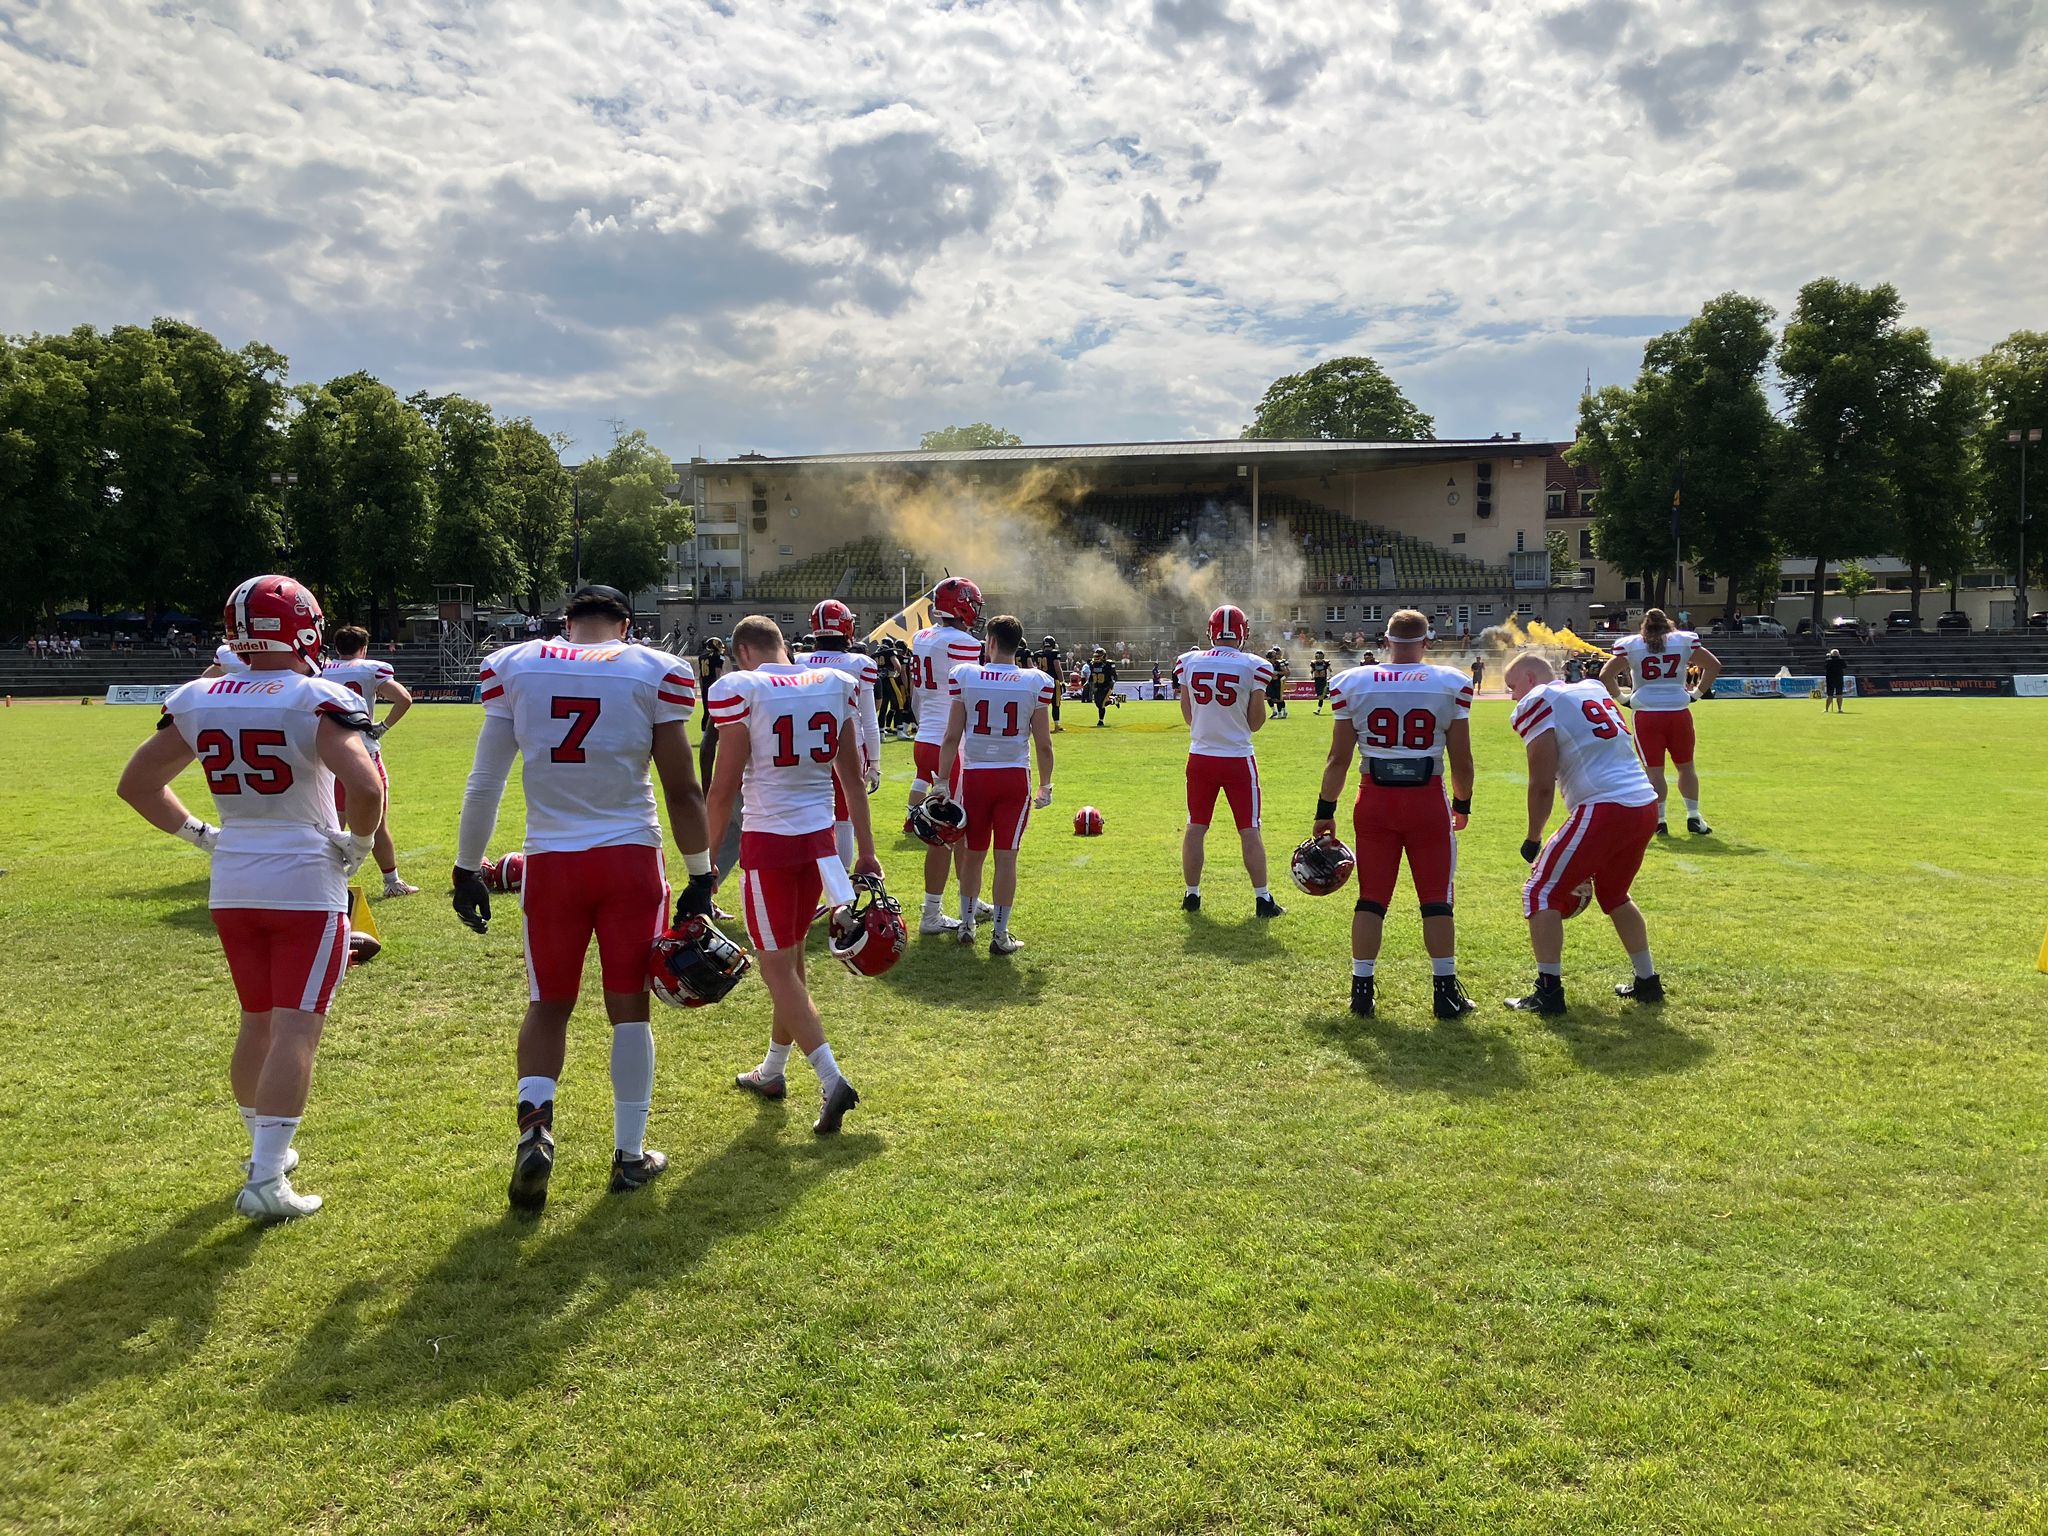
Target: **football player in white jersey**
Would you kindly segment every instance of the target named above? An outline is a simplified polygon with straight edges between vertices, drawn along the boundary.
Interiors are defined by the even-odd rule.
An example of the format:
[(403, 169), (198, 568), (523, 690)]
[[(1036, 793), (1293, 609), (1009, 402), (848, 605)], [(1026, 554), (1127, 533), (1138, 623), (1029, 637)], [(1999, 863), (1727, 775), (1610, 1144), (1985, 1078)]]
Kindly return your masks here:
[(232, 643), (224, 641), (215, 651), (212, 663), (200, 674), (203, 679), (245, 674), (251, 670), (248, 662), (235, 652)]
[(1262, 832), (1262, 795), (1252, 737), (1268, 719), (1267, 689), (1274, 676), (1270, 662), (1241, 650), (1249, 629), (1243, 610), (1226, 604), (1214, 610), (1209, 619), (1210, 649), (1181, 654), (1174, 666), (1174, 687), (1191, 736), (1186, 771), (1187, 824), (1183, 835), (1184, 912), (1200, 911), (1206, 839), (1219, 795), (1226, 797), (1239, 834), (1242, 859), (1254, 891), (1256, 916), (1269, 919), (1285, 912), (1271, 895)]
[[(255, 1221), (305, 1216), (321, 1208), (321, 1196), (297, 1193), (288, 1176), (299, 1160), (291, 1144), (303, 1115), (325, 1014), (348, 957), (348, 880), (368, 855), (382, 811), (382, 786), (365, 745), (370, 722), (354, 694), (315, 675), (323, 634), (322, 612), (311, 593), (289, 578), (269, 574), (243, 582), (228, 599), (225, 624), (242, 672), (192, 681), (168, 696), (155, 735), (133, 753), (117, 791), (147, 822), (212, 854), (210, 903), (242, 1012), (229, 1074), (252, 1148), (236, 1210)], [(197, 757), (222, 819), (218, 830), (190, 815), (168, 785)], [(336, 819), (336, 782), (347, 793), (347, 830)]]
[(382, 739), (406, 715), (413, 703), (411, 693), (396, 678), (391, 665), (367, 656), (368, 631), (352, 624), (338, 629), (331, 638), (333, 655), (323, 666), (323, 676), (348, 688), (363, 700), (363, 709), (375, 719), (377, 702), (381, 700), (391, 705), (384, 719), (373, 724), (368, 745), (384, 785), (386, 815), (376, 831), (374, 857), (383, 875), (383, 894), (387, 899), (415, 894), (419, 889), (399, 876), (394, 843), (389, 828), (389, 775), (379, 746)]
[[(950, 577), (938, 584), (930, 599), (938, 622), (913, 636), (907, 676), (917, 725), (913, 748), (915, 773), (907, 807), (914, 812), (936, 783), (940, 752), (950, 715), (949, 679), (955, 666), (981, 660), (981, 645), (972, 632), (981, 620), (983, 608), (980, 588), (970, 580)], [(924, 901), (918, 931), (926, 935), (952, 932), (957, 924), (942, 912), (947, 873), (959, 858), (959, 849), (933, 845), (925, 855)], [(977, 918), (993, 915), (985, 904), (976, 906)]]
[[(1695, 731), (1689, 707), (1695, 697), (1708, 697), (1722, 665), (1691, 630), (1675, 629), (1662, 609), (1650, 608), (1643, 616), (1639, 633), (1614, 643), (1613, 655), (1602, 667), (1598, 679), (1618, 701), (1622, 676), (1632, 673), (1635, 685), (1631, 696), (1637, 749), (1658, 800), (1656, 835), (1668, 835), (1663, 809), (1667, 790), (1664, 766), (1667, 753), (1676, 767), (1690, 834), (1700, 837), (1712, 833), (1701, 814), (1699, 780), (1695, 760)], [(1688, 671), (1696, 662), (1701, 673), (1697, 696), (1687, 684)]]
[[(1054, 758), (1049, 713), (1055, 684), (1045, 674), (1015, 663), (1023, 642), (1023, 627), (1014, 616), (1000, 615), (988, 620), (989, 663), (967, 662), (955, 667), (949, 681), (950, 713), (939, 766), (939, 782), (958, 785), (957, 796), (966, 815), (966, 834), (959, 872), (959, 942), (968, 947), (974, 943), (983, 861), (994, 847), (991, 956), (1014, 954), (1024, 946), (1008, 927), (1016, 898), (1018, 853), (1032, 808), (1043, 809), (1052, 803)], [(1027, 767), (1027, 755), (1035, 747), (1040, 790), (1033, 798)]]
[(572, 594), (565, 607), (566, 635), (507, 646), (486, 657), (478, 672), (485, 716), (463, 802), (452, 901), (461, 920), (482, 934), (490, 917), (489, 894), (480, 874), (514, 755), (521, 756), (526, 815), (521, 910), (530, 999), (518, 1039), (516, 1095), (519, 1137), (507, 1199), (517, 1209), (538, 1213), (545, 1205), (554, 1159), (554, 1103), (589, 943), (597, 939), (604, 1005), (612, 1026), (611, 1073), (616, 1131), (609, 1190), (620, 1194), (643, 1186), (667, 1168), (667, 1157), (644, 1145), (655, 1071), (648, 974), (651, 948), (668, 918), (661, 830), (648, 764), (659, 774), (671, 829), (690, 876), (676, 916), (709, 915), (716, 883), (687, 725), (697, 695), (690, 665), (669, 653), (625, 642), (632, 610), (623, 593), (592, 584)]
[(832, 839), (835, 781), (850, 814), (857, 850), (852, 875), (880, 879), (863, 779), (855, 675), (845, 670), (809, 667), (789, 660), (782, 633), (772, 620), (755, 614), (741, 620), (731, 636), (735, 668), (713, 686), (708, 699), (722, 739), (709, 792), (708, 829), (721, 843), (736, 800), (742, 801), (741, 890), (746, 923), (773, 1006), (770, 1046), (760, 1066), (735, 1077), (735, 1087), (773, 1100), (786, 1097), (786, 1061), (792, 1043), (801, 1048), (820, 1081), (821, 1107), (813, 1131), (834, 1134), (860, 1097), (838, 1067), (807, 985), (803, 942), (821, 906), (852, 902), (856, 892)]
[[(1537, 968), (1536, 989), (1524, 997), (1506, 999), (1508, 1008), (1545, 1014), (1561, 1014), (1567, 1009), (1561, 978), (1563, 923), (1585, 905), (1585, 886), (1609, 916), (1634, 969), (1635, 979), (1614, 988), (1621, 998), (1650, 1003), (1663, 1001), (1663, 988), (1652, 961), (1645, 921), (1629, 892), (1653, 834), (1659, 802), (1635, 754), (1622, 708), (1599, 682), (1563, 683), (1544, 658), (1526, 652), (1509, 663), (1503, 682), (1516, 703), (1512, 724), (1526, 746), (1528, 767), (1528, 832), (1520, 853), (1532, 866), (1523, 901)], [(1561, 785), (1570, 814), (1547, 841), (1542, 840), (1556, 793)]]
[[(1384, 919), (1405, 855), (1419, 904), (1425, 949), (1432, 961), (1434, 1015), (1449, 1021), (1476, 1009), (1457, 979), (1453, 906), (1458, 832), (1467, 825), (1475, 779), (1468, 728), (1473, 686), (1465, 673), (1424, 660), (1434, 630), (1420, 610), (1404, 609), (1391, 616), (1385, 634), (1389, 660), (1346, 670), (1331, 683), (1333, 730), (1314, 827), (1317, 836), (1334, 831), (1335, 804), (1356, 753), (1360, 775), (1352, 822), (1359, 889), (1352, 926), (1352, 1012), (1371, 1017), (1375, 1010), (1376, 962), (1382, 943)], [(1447, 766), (1451, 795), (1448, 805), (1443, 792)]]
[[(843, 603), (829, 598), (815, 606), (811, 615), (811, 650), (797, 658), (804, 666), (844, 670), (859, 684), (856, 702), (864, 788), (870, 797), (878, 791), (881, 781), (880, 752), (881, 734), (877, 711), (878, 665), (872, 656), (851, 649), (857, 626), (856, 615)], [(850, 872), (856, 856), (852, 824), (843, 789), (834, 778), (834, 841), (843, 864)]]

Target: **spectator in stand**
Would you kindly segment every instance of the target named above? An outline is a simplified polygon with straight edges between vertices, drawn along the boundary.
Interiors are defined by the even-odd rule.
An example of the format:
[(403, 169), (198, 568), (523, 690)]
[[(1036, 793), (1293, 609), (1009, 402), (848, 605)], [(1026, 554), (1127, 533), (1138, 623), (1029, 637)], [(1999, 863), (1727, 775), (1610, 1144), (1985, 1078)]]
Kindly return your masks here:
[(542, 623), (540, 617), (536, 614), (529, 614), (525, 622), (525, 633), (528, 639), (538, 638), (542, 630)]

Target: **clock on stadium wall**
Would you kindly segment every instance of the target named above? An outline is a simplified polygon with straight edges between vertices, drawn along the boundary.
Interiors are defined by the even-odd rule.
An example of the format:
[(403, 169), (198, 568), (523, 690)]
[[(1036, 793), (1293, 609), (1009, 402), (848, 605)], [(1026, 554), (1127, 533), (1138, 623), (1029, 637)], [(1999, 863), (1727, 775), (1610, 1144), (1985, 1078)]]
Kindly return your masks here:
[(1452, 490), (1446, 493), (1446, 505), (1453, 507), (1458, 505), (1460, 501), (1460, 494), (1456, 490)]

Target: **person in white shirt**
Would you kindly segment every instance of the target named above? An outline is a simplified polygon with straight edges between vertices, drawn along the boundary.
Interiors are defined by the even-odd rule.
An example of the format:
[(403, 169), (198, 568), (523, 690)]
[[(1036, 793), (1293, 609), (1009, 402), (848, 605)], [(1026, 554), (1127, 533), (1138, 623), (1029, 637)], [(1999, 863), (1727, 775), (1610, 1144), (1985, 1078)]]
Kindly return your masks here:
[[(950, 716), (949, 680), (954, 667), (981, 659), (981, 645), (973, 633), (983, 614), (980, 587), (966, 578), (948, 577), (933, 589), (931, 600), (937, 622), (912, 636), (907, 679), (916, 720), (913, 756), (915, 774), (907, 808), (915, 812), (936, 782), (942, 743)], [(943, 896), (948, 875), (960, 856), (955, 848), (931, 846), (925, 856), (924, 900), (918, 930), (925, 935), (951, 933), (957, 924), (943, 913)], [(976, 908), (976, 917), (993, 916), (983, 905)], [(946, 784), (949, 793), (957, 792), (957, 786)]]
[(1663, 808), (1667, 792), (1664, 765), (1667, 754), (1676, 767), (1690, 834), (1700, 837), (1712, 833), (1701, 814), (1699, 777), (1695, 761), (1695, 732), (1690, 706), (1696, 696), (1688, 681), (1689, 670), (1697, 661), (1701, 674), (1697, 697), (1708, 697), (1722, 665), (1691, 630), (1673, 627), (1663, 610), (1652, 607), (1644, 614), (1638, 634), (1618, 640), (1598, 677), (1618, 701), (1622, 677), (1633, 674), (1634, 686), (1630, 699), (1637, 749), (1658, 802), (1656, 835), (1668, 835)]
[(363, 709), (375, 720), (377, 702), (383, 701), (391, 705), (384, 719), (372, 725), (368, 745), (384, 785), (386, 814), (376, 830), (374, 856), (383, 877), (383, 896), (389, 899), (415, 894), (419, 888), (404, 880), (398, 872), (395, 845), (389, 827), (389, 777), (381, 746), (382, 739), (409, 712), (413, 701), (409, 690), (396, 679), (392, 665), (367, 656), (368, 633), (361, 625), (340, 627), (333, 636), (333, 657), (323, 666), (323, 676), (346, 687), (363, 701)]
[(714, 846), (721, 846), (736, 801), (742, 804), (741, 893), (746, 923), (773, 1006), (770, 1046), (761, 1065), (735, 1078), (735, 1087), (772, 1100), (786, 1097), (785, 1065), (792, 1044), (801, 1049), (818, 1077), (822, 1104), (812, 1129), (819, 1135), (835, 1134), (860, 1097), (838, 1066), (807, 984), (804, 945), (810, 925), (831, 906), (856, 900), (855, 886), (837, 855), (833, 834), (834, 783), (848, 808), (857, 849), (851, 876), (881, 878), (863, 782), (857, 701), (859, 684), (853, 672), (791, 663), (780, 627), (763, 615), (742, 618), (731, 635), (734, 668), (709, 689), (711, 713), (721, 739), (709, 793), (707, 820)]
[[(176, 689), (166, 700), (156, 733), (133, 754), (121, 778), (118, 795), (151, 824), (211, 854), (210, 904), (242, 1013), (229, 1074), (252, 1147), (236, 1209), (251, 1220), (272, 1221), (312, 1214), (324, 1201), (294, 1190), (288, 1176), (300, 1161), (292, 1143), (307, 1105), (314, 1058), (333, 993), (349, 962), (348, 880), (368, 855), (382, 811), (382, 785), (365, 745), (370, 722), (354, 694), (316, 675), (325, 624), (314, 595), (288, 577), (267, 574), (242, 583), (227, 600), (228, 643), (249, 659), (237, 676), (201, 678)], [(196, 757), (220, 812), (219, 829), (192, 817), (168, 786)], [(346, 828), (336, 820), (338, 784), (349, 808)]]
[(1253, 738), (1268, 719), (1268, 691), (1274, 675), (1269, 661), (1242, 651), (1250, 623), (1241, 608), (1223, 604), (1209, 618), (1210, 648), (1181, 654), (1172, 672), (1181, 712), (1191, 734), (1185, 773), (1187, 821), (1183, 837), (1184, 912), (1200, 911), (1207, 836), (1219, 795), (1226, 797), (1239, 835), (1241, 854), (1255, 896), (1255, 915), (1267, 919), (1285, 913), (1271, 894), (1262, 831), (1262, 796)]
[(554, 1162), (553, 1109), (589, 944), (597, 939), (604, 1005), (612, 1027), (611, 1061), (615, 1138), (609, 1191), (620, 1194), (642, 1187), (667, 1168), (668, 1157), (644, 1144), (655, 1072), (649, 979), (651, 947), (667, 926), (668, 889), (650, 760), (660, 778), (671, 829), (691, 877), (675, 915), (709, 916), (716, 881), (705, 833), (705, 806), (686, 729), (697, 695), (687, 661), (624, 641), (632, 610), (623, 593), (593, 584), (570, 595), (563, 638), (529, 640), (493, 652), (478, 669), (485, 717), (462, 807), (451, 900), (458, 916), (479, 934), (487, 931), (491, 901), (481, 873), (514, 755), (521, 757), (526, 816), (521, 912), (530, 1000), (518, 1039), (517, 1144), (507, 1200), (520, 1211), (542, 1210)]
[[(804, 666), (844, 670), (857, 681), (856, 707), (865, 792), (872, 797), (881, 785), (880, 753), (881, 733), (877, 711), (878, 665), (872, 656), (852, 648), (858, 618), (844, 603), (827, 598), (812, 609), (810, 645), (806, 653), (797, 658)], [(834, 839), (842, 862), (850, 872), (856, 856), (851, 818), (844, 793), (835, 780)]]
[[(1523, 900), (1538, 974), (1534, 991), (1505, 1001), (1510, 1009), (1556, 1015), (1567, 1010), (1561, 975), (1564, 921), (1594, 901), (1607, 913), (1634, 969), (1635, 979), (1614, 988), (1619, 997), (1645, 1003), (1662, 1002), (1665, 993), (1651, 957), (1646, 922), (1631, 896), (1631, 885), (1654, 833), (1658, 799), (1636, 755), (1621, 707), (1599, 682), (1560, 683), (1547, 659), (1525, 652), (1509, 663), (1503, 682), (1514, 701), (1513, 727), (1526, 746), (1528, 769), (1528, 832), (1520, 853), (1531, 868)], [(1544, 833), (1558, 788), (1562, 786), (1569, 814), (1546, 842)]]
[[(991, 956), (1002, 956), (1021, 951), (1024, 943), (1009, 930), (1018, 884), (1018, 854), (1032, 809), (1044, 809), (1052, 803), (1054, 762), (1049, 713), (1055, 684), (1044, 673), (1018, 665), (1015, 659), (1023, 644), (1023, 627), (1016, 617), (1001, 614), (987, 621), (990, 662), (965, 662), (955, 667), (948, 682), (951, 702), (938, 772), (939, 783), (955, 785), (966, 820), (966, 836), (959, 866), (959, 943), (974, 945), (983, 862), (994, 848)], [(1033, 798), (1026, 758), (1035, 747), (1040, 790)]]

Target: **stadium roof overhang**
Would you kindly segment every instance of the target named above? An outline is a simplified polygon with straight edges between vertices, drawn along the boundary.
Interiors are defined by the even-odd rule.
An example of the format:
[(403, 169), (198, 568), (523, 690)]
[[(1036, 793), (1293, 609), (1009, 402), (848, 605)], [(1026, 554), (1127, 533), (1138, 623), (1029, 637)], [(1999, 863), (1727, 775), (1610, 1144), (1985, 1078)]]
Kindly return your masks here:
[(1256, 464), (1264, 476), (1298, 477), (1504, 457), (1544, 458), (1568, 445), (1491, 436), (1483, 439), (1398, 442), (1226, 440), (1046, 445), (943, 451), (912, 450), (777, 456), (751, 455), (690, 466), (697, 473), (815, 472), (994, 475), (1058, 465), (1086, 473), (1091, 480), (1142, 483), (1176, 479), (1211, 482), (1236, 477)]

